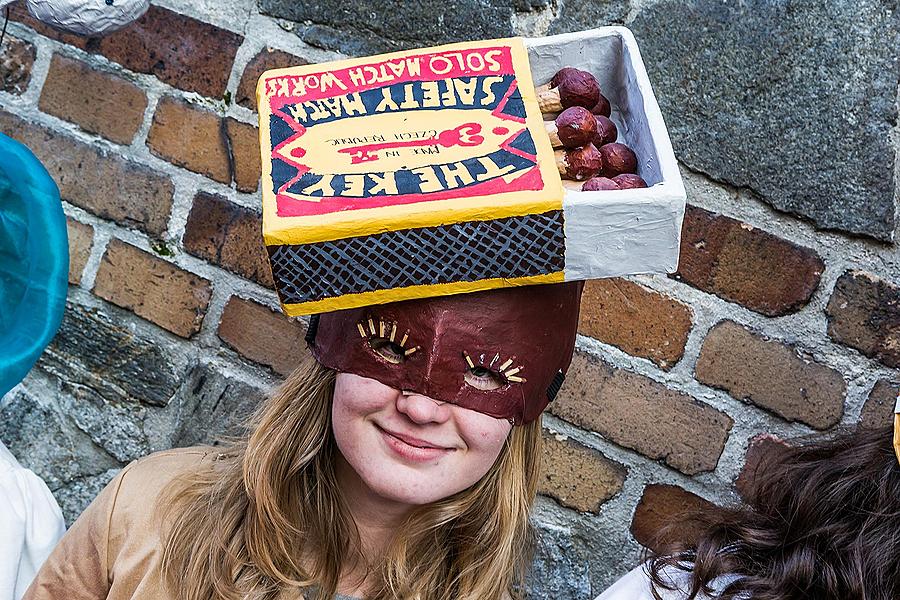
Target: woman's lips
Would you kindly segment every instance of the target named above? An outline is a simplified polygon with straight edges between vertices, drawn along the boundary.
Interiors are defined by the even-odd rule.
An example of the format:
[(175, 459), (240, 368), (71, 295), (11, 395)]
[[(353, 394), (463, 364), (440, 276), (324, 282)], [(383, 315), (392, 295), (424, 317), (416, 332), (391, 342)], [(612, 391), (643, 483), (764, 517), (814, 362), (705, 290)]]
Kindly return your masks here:
[(418, 462), (424, 462), (437, 459), (453, 451), (455, 449), (435, 445), (427, 441), (396, 432), (394, 432), (378, 427), (378, 429), (386, 443), (395, 453), (406, 459)]

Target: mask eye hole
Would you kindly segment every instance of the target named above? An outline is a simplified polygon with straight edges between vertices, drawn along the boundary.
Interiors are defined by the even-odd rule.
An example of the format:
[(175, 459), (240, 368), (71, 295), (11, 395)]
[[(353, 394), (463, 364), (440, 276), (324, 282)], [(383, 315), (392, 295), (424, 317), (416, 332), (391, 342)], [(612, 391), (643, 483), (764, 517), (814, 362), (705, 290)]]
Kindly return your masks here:
[(408, 328), (403, 334), (399, 333), (396, 321), (391, 321), (380, 318), (369, 317), (357, 323), (358, 332), (363, 340), (376, 355), (393, 364), (400, 364), (406, 361), (409, 356), (418, 351), (419, 347), (409, 343), (409, 332)]
[(488, 391), (497, 389), (504, 386), (508, 383), (505, 377), (496, 371), (479, 365), (467, 369), (464, 377), (467, 384), (479, 390)]
[(407, 357), (405, 349), (397, 343), (393, 342), (388, 339), (375, 337), (369, 339), (369, 344), (374, 352), (386, 360), (394, 364), (399, 364), (405, 361)]
[[(464, 376), (465, 382), (471, 387), (485, 391), (495, 390), (513, 383), (523, 383), (527, 380), (520, 375), (524, 366), (514, 366), (515, 355), (502, 362), (499, 352), (485, 366), (485, 357), (481, 354), (477, 363), (467, 351), (463, 350), (462, 355), (467, 366)], [(495, 369), (494, 364), (498, 365)]]

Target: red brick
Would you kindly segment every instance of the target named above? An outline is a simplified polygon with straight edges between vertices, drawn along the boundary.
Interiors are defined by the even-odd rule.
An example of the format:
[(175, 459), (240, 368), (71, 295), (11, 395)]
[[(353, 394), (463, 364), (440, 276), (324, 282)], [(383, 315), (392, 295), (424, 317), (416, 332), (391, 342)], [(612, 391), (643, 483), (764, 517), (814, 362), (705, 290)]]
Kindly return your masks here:
[(92, 53), (98, 53), (134, 72), (152, 74), (162, 81), (177, 88), (215, 98), (223, 97), (237, 51), (243, 41), (243, 36), (152, 4), (146, 14), (128, 27), (101, 38), (87, 38), (58, 32), (32, 18), (20, 2), (16, 2), (12, 11), (12, 18), (25, 24), (46, 36), (80, 48)]
[(229, 147), (233, 177), (238, 191), (250, 193), (255, 192), (258, 188), (261, 175), (261, 159), (258, 128), (254, 126), (237, 121), (232, 118), (226, 118), (226, 126), (229, 142)]
[(246, 278), (251, 279), (269, 288), (274, 288), (267, 252), (262, 239), (261, 216), (253, 210), (233, 204), (223, 197), (200, 192), (195, 198), (187, 221), (183, 242), (185, 250), (194, 255), (221, 266)]
[(60, 31), (53, 28), (43, 23), (32, 17), (25, 6), (23, 1), (19, 0), (9, 5), (9, 15), (11, 20), (19, 22), (29, 27), (44, 36), (81, 49), (86, 50), (92, 39)]
[(34, 46), (28, 42), (7, 36), (0, 50), (0, 91), (21, 95), (27, 88), (31, 77), (31, 73), (36, 56), (36, 52)]
[(249, 62), (244, 71), (235, 96), (236, 103), (256, 111), (257, 107), (256, 100), (256, 88), (259, 77), (267, 70), (308, 64), (307, 60), (280, 50), (267, 47), (262, 50)]
[(682, 542), (688, 544), (697, 539), (701, 532), (690, 520), (690, 516), (699, 513), (706, 513), (717, 510), (716, 505), (675, 485), (650, 484), (646, 487), (640, 501), (635, 510), (631, 525), (631, 533), (642, 546), (658, 551), (664, 545), (671, 542)]
[(243, 41), (243, 36), (152, 4), (147, 13), (133, 24), (122, 30), (100, 39), (97, 48), (99, 53), (133, 71), (152, 74), (162, 81), (182, 90), (196, 92), (208, 97), (221, 98), (225, 91), (237, 51)]
[(98, 134), (120, 144), (129, 144), (140, 127), (147, 104), (147, 97), (136, 85), (112, 74), (95, 71), (85, 63), (58, 55), (53, 55), (46, 81), (41, 92), (39, 108), (44, 112), (77, 124), (85, 131)]
[(170, 97), (161, 99), (155, 113), (147, 139), (147, 145), (154, 154), (175, 164), (220, 182), (228, 184), (231, 180), (228, 149), (222, 120), (217, 114)]
[(745, 400), (770, 411), (790, 421), (799, 421), (819, 429), (825, 429), (838, 423), (842, 414), (846, 383), (839, 372), (799, 355), (796, 349), (782, 342), (764, 338), (731, 321), (722, 321), (711, 330), (704, 341), (696, 367), (695, 378), (702, 383), (724, 390), (739, 400)]
[(305, 340), (306, 327), (301, 321), (290, 319), (280, 312), (256, 302), (232, 296), (226, 305), (218, 329), (218, 336), (227, 344), (247, 359), (259, 363), (272, 369), (278, 374), (286, 376), (298, 366), (303, 359), (309, 356)]
[(89, 257), (93, 242), (93, 227), (76, 221), (70, 217), (67, 217), (67, 226), (69, 253), (69, 271), (68, 280), (70, 284), (76, 285), (80, 284), (83, 271)]
[(744, 465), (735, 482), (736, 489), (745, 501), (751, 501), (757, 477), (762, 475), (765, 471), (765, 462), (776, 456), (789, 447), (787, 443), (776, 436), (771, 434), (761, 434), (752, 438), (745, 455)]
[(562, 505), (583, 512), (597, 512), (601, 505), (621, 491), (628, 471), (624, 466), (612, 461), (599, 452), (584, 446), (572, 439), (545, 431), (543, 438), (542, 474), (539, 485), (539, 493), (552, 497)]
[(767, 316), (779, 316), (795, 312), (806, 305), (819, 284), (825, 264), (814, 251), (782, 239), (745, 223), (688, 205), (684, 221), (678, 271), (673, 275), (676, 279)]
[(579, 332), (620, 348), (630, 354), (651, 360), (659, 366), (669, 368), (679, 361), (683, 354), (692, 323), (692, 314), (687, 306), (664, 295), (646, 289), (639, 285), (620, 278), (612, 278), (587, 281), (583, 292), (580, 315)]
[(862, 409), (859, 422), (863, 426), (869, 428), (877, 428), (886, 427), (892, 424), (894, 420), (894, 412), (895, 404), (900, 393), (900, 382), (883, 379), (876, 382), (867, 399)]
[(828, 318), (828, 335), (836, 341), (860, 351), (864, 355), (875, 359), (892, 368), (900, 368), (900, 286), (867, 272), (859, 271), (846, 271), (837, 281), (826, 310)]
[(189, 338), (199, 331), (211, 294), (210, 282), (140, 249), (113, 238), (109, 243), (100, 265), (93, 290), (96, 295), (114, 304), (127, 309), (169, 331), (185, 338)]
[(727, 415), (687, 395), (669, 389), (659, 383), (644, 376), (613, 368), (596, 358), (579, 351), (575, 355), (564, 385), (557, 399), (549, 407), (554, 414), (583, 428), (594, 430), (615, 443), (635, 450), (654, 460), (661, 459), (667, 464), (687, 474), (693, 474), (714, 470), (723, 449), (733, 422)]
[(41, 161), (59, 187), (62, 199), (104, 218), (110, 219), (123, 226), (142, 230), (154, 236), (161, 236), (166, 230), (173, 200), (174, 186), (168, 178), (142, 165), (127, 160), (105, 150), (88, 145), (40, 126), (26, 122), (11, 114), (0, 111), (0, 130), (28, 146)]

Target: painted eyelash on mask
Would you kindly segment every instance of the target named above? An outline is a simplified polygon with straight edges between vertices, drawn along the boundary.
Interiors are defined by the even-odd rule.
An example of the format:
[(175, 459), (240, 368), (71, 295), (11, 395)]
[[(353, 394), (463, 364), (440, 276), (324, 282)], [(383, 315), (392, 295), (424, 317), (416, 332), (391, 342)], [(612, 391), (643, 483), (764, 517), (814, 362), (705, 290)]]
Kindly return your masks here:
[[(514, 368), (510, 368), (516, 356), (513, 356), (502, 363), (496, 370), (499, 374), (506, 378), (507, 381), (514, 383), (523, 383), (527, 381), (524, 377), (516, 375), (521, 372), (524, 367), (520, 365)], [(477, 365), (472, 359), (468, 352), (464, 350), (463, 355), (470, 368), (474, 369), (478, 366), (489, 369), (493, 368), (494, 363), (501, 359), (498, 352), (487, 366), (484, 363), (484, 355), (481, 355), (481, 359)]]
[[(375, 321), (371, 316), (365, 321), (357, 323), (358, 330), (362, 338), (375, 339), (383, 340), (392, 343), (396, 343), (403, 351), (404, 356), (408, 357), (420, 349), (420, 346), (411, 346), (407, 348), (406, 344), (409, 336), (409, 329), (406, 330), (399, 342), (396, 341), (397, 325), (397, 321), (386, 321), (380, 318), (378, 320), (378, 327), (376, 328)], [(388, 326), (390, 326), (390, 330), (388, 332)], [(368, 325), (368, 332), (366, 326), (366, 325)]]

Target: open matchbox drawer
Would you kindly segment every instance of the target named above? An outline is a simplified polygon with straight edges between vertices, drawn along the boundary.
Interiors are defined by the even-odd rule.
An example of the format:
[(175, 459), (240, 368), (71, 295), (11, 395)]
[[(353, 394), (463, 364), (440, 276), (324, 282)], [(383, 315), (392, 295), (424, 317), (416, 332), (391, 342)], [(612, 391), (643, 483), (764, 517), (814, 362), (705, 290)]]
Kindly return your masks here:
[[(264, 72), (258, 86), (263, 177), (263, 231), (278, 292), (287, 315), (300, 315), (388, 302), (501, 287), (671, 271), (677, 267), (685, 193), (668, 134), (632, 33), (625, 27), (609, 27), (536, 39), (512, 39), (471, 42)], [(636, 152), (639, 173), (649, 188), (588, 192), (563, 189), (533, 90), (567, 65), (594, 73), (611, 104), (619, 139)]]
[(566, 190), (563, 203), (566, 250), (566, 279), (590, 279), (642, 273), (674, 272), (677, 267), (686, 195), (666, 127), (650, 83), (633, 34), (626, 27), (614, 26), (579, 32), (524, 40), (535, 85), (546, 83), (563, 66), (572, 66), (594, 74), (612, 107), (611, 117), (618, 129), (620, 142), (632, 148), (638, 157), (638, 173), (648, 184), (649, 188), (590, 192)]

